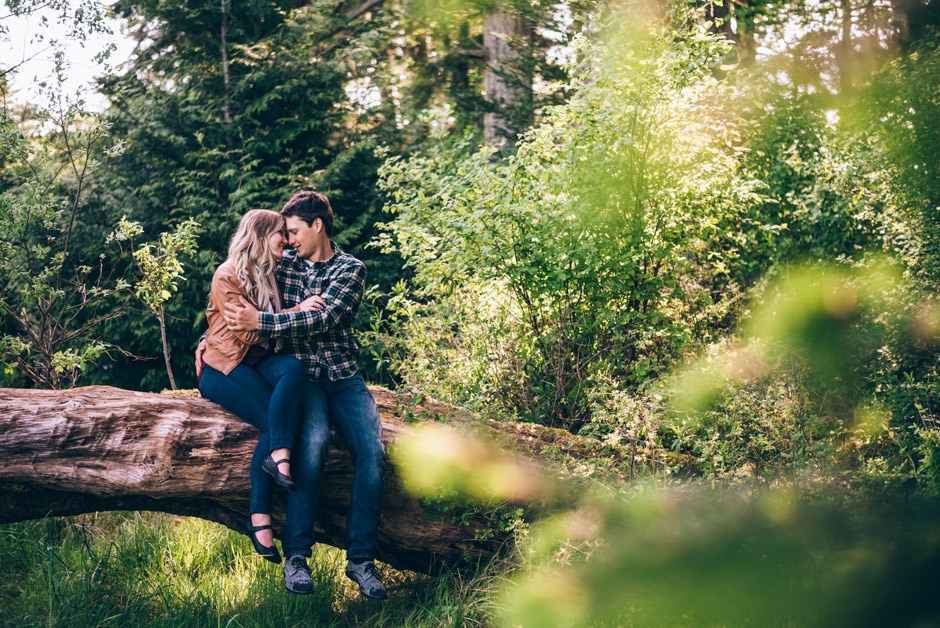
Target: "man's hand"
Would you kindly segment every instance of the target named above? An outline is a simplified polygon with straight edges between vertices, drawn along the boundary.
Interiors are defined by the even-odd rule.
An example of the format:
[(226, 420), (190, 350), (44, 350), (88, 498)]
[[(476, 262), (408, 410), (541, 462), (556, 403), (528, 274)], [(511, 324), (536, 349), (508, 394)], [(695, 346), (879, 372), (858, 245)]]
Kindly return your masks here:
[(319, 296), (315, 295), (308, 298), (301, 302), (298, 306), (301, 311), (313, 310), (318, 311), (325, 307), (325, 301)]
[(195, 353), (195, 370), (198, 379), (201, 374), (203, 363), (202, 357), (206, 349), (207, 344), (205, 338), (203, 337), (197, 346)]
[(225, 303), (225, 320), (230, 329), (237, 331), (243, 331), (252, 332), (257, 330), (259, 326), (258, 319), (258, 310), (253, 306), (243, 297), (239, 296), (240, 304)]

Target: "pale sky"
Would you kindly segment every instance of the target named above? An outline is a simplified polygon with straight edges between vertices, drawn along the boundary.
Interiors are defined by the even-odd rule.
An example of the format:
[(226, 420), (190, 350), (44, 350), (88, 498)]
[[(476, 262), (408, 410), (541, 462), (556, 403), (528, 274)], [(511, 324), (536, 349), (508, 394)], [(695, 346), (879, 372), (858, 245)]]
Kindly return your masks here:
[(133, 42), (121, 33), (120, 22), (109, 19), (112, 35), (92, 35), (84, 43), (68, 38), (68, 24), (58, 24), (51, 18), (45, 26), (39, 13), (24, 17), (5, 17), (2, 22), (8, 33), (0, 36), (0, 68), (5, 69), (21, 64), (8, 80), (14, 92), (13, 99), (20, 102), (40, 102), (43, 98), (40, 86), (42, 82), (54, 83), (54, 51), (50, 46), (50, 40), (56, 40), (64, 49), (68, 65), (62, 91), (71, 97), (84, 89), (88, 108), (101, 111), (106, 105), (105, 99), (94, 93), (92, 80), (105, 72), (105, 66), (94, 60), (95, 55), (106, 49), (109, 43), (114, 43), (116, 48), (107, 62), (111, 67), (118, 66), (128, 59), (133, 49)]

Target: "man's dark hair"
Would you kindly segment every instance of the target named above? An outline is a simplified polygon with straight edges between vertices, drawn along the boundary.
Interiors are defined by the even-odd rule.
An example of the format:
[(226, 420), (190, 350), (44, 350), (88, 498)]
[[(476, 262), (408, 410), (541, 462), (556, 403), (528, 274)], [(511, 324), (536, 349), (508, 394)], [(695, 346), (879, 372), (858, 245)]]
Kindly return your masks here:
[(311, 226), (315, 219), (321, 219), (326, 235), (332, 238), (333, 226), (333, 211), (327, 196), (314, 191), (301, 191), (293, 196), (284, 206), (280, 212), (285, 218), (294, 216), (299, 218)]

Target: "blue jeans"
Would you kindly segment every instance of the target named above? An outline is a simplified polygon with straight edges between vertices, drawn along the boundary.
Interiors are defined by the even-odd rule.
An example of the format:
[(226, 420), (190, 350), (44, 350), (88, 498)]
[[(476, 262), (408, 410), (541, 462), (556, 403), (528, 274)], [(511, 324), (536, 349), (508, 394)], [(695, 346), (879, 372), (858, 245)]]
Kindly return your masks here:
[(288, 507), (282, 547), (285, 555), (312, 556), (311, 548), (316, 541), (314, 529), (321, 476), (328, 449), (330, 418), (345, 441), (354, 464), (355, 472), (347, 521), (347, 559), (374, 559), (383, 485), (385, 455), (380, 418), (377, 406), (361, 375), (357, 374), (352, 377), (334, 382), (325, 377), (305, 383), (304, 420), (298, 437), (296, 453), (292, 462), (292, 478), (299, 487), (288, 495)]
[(221, 405), (227, 410), (259, 429), (261, 433), (250, 463), (251, 497), (250, 512), (270, 514), (274, 487), (274, 479), (262, 470), (261, 463), (273, 450), (283, 448), (294, 450), (301, 409), (300, 403), (305, 375), (303, 364), (297, 358), (273, 354), (252, 367), (240, 363), (227, 376), (210, 366), (205, 366), (199, 382), (199, 390), (203, 396)]

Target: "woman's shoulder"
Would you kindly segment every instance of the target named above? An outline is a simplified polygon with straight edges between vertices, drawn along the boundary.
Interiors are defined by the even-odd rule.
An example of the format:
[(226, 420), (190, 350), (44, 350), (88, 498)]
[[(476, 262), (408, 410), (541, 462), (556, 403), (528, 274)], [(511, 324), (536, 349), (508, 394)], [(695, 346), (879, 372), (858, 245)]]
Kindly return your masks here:
[(224, 289), (230, 289), (233, 287), (242, 288), (243, 282), (238, 276), (234, 264), (227, 260), (220, 265), (216, 270), (213, 276), (212, 282), (213, 286)]
[(213, 276), (215, 278), (225, 278), (238, 276), (237, 275), (235, 267), (231, 260), (226, 260), (218, 266)]

